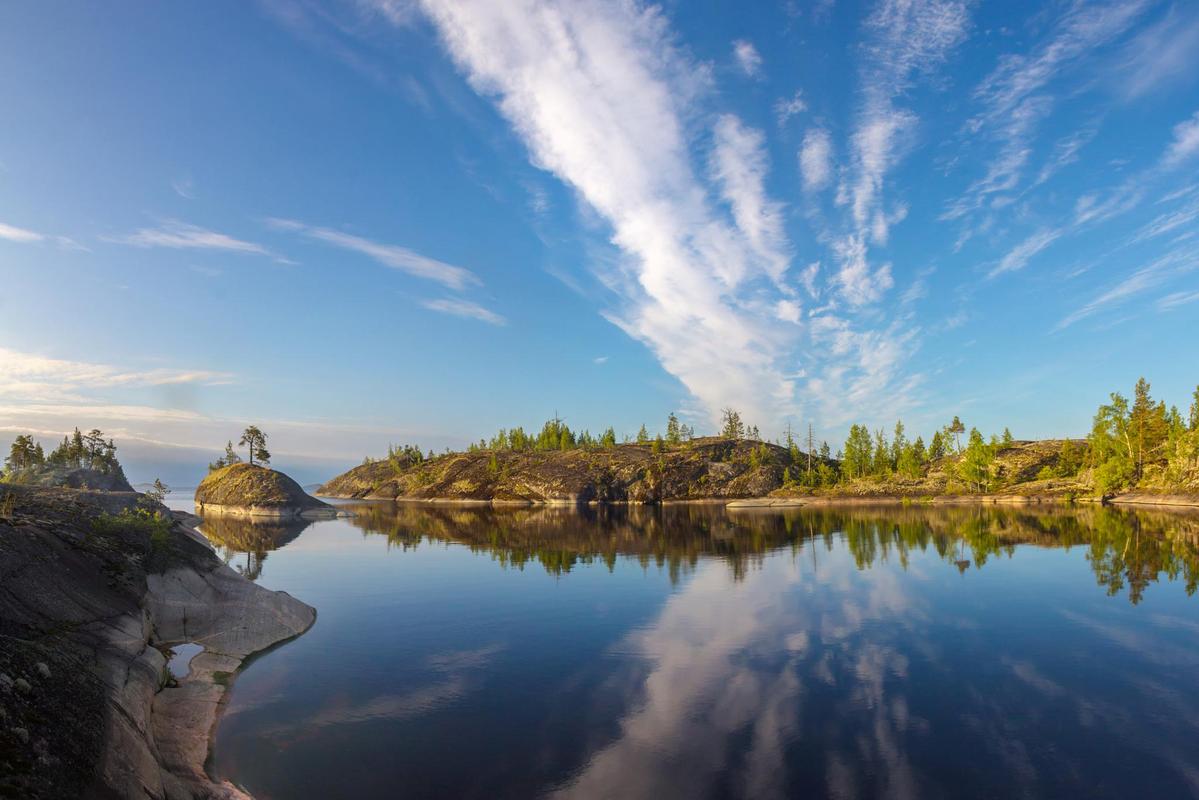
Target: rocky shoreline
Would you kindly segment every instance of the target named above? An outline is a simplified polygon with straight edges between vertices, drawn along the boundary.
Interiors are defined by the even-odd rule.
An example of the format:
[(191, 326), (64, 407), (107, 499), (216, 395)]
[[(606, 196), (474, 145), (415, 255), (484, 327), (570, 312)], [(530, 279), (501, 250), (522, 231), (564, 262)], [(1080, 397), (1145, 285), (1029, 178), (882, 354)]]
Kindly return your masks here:
[[(207, 542), (184, 519), (161, 517), (158, 527), (126, 521), (144, 499), (135, 494), (4, 486), (8, 514), (0, 519), (0, 652), (0, 762), (4, 793), (22, 797), (245, 798), (236, 786), (209, 777), (203, 767), (224, 698), (245, 658), (303, 633), (315, 622), (315, 610), (285, 593), (264, 590), (221, 562)], [(165, 670), (169, 648), (186, 643), (202, 645), (185, 677), (174, 681)]]

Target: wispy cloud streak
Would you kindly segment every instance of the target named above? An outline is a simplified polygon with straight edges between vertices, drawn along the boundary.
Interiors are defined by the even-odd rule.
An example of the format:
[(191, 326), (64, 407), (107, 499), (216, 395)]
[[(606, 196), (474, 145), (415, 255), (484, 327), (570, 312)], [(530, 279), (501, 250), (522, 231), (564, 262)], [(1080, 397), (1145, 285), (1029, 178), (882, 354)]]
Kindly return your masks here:
[(309, 237), (337, 247), (365, 255), (383, 265), (423, 279), (432, 280), (453, 289), (461, 290), (469, 285), (481, 283), (480, 279), (470, 270), (428, 257), (400, 245), (381, 243), (367, 238), (338, 231), (325, 227), (311, 226), (292, 220), (273, 218), (266, 220), (273, 228), (301, 233)]
[(734, 405), (761, 419), (776, 419), (792, 401), (794, 388), (782, 363), (788, 347), (777, 332), (752, 313), (753, 299), (745, 294), (760, 276), (774, 282), (786, 268), (776, 221), (777, 208), (760, 189), (763, 166), (755, 134), (733, 117), (718, 120), (713, 159), (718, 189), (733, 211), (734, 227), (708, 202), (709, 191), (692, 166), (684, 114), (690, 100), (707, 85), (707, 71), (676, 50), (661, 12), (632, 3), (613, 4), (597, 2), (531, 3), (450, 2), (427, 0), (421, 4), (443, 37), (449, 52), (479, 92), (491, 97), (529, 148), (534, 162), (567, 183), (612, 227), (612, 242), (627, 255), (624, 274), (606, 277), (622, 303), (605, 316), (653, 350), (667, 371), (678, 377), (713, 417), (723, 405)]

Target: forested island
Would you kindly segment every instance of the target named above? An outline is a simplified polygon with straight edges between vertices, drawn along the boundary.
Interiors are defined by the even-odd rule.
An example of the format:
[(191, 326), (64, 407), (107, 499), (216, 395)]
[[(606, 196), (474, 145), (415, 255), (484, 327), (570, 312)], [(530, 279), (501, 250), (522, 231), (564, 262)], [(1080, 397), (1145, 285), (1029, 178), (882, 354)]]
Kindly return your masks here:
[(1150, 384), (1143, 378), (1135, 385), (1131, 401), (1119, 392), (1098, 408), (1086, 439), (1017, 440), (1008, 429), (987, 435), (956, 417), (929, 437), (911, 436), (901, 420), (890, 431), (854, 424), (840, 449), (814, 440), (810, 428), (802, 440), (790, 429), (776, 441), (763, 441), (756, 426), (747, 425), (736, 410), (724, 409), (722, 429), (715, 436), (698, 436), (671, 413), (663, 433), (651, 434), (645, 426), (619, 443), (612, 427), (597, 436), (587, 431), (574, 431), (559, 417), (548, 421), (533, 435), (518, 427), (501, 431), (462, 450), (433, 454), (413, 445), (391, 446), (385, 459), (371, 459), (322, 485), (316, 494), (335, 497), (491, 503), (561, 502), (565, 503), (656, 502), (766, 498), (780, 502), (863, 498), (944, 499), (997, 498), (1123, 499), (1167, 503), (1170, 495), (1189, 505), (1199, 493), (1199, 387), (1192, 396), (1187, 415), (1152, 397)]

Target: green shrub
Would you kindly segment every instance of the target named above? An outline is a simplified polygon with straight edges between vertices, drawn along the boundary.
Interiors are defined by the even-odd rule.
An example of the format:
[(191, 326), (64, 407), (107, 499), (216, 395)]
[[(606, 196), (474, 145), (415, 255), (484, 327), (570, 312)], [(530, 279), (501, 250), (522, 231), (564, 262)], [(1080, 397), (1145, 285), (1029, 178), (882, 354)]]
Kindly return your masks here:
[(170, 538), (170, 529), (173, 523), (169, 517), (161, 513), (145, 508), (125, 509), (115, 515), (104, 513), (91, 522), (91, 531), (98, 535), (113, 535), (121, 533), (134, 533), (146, 536), (154, 550), (160, 550), (166, 547)]

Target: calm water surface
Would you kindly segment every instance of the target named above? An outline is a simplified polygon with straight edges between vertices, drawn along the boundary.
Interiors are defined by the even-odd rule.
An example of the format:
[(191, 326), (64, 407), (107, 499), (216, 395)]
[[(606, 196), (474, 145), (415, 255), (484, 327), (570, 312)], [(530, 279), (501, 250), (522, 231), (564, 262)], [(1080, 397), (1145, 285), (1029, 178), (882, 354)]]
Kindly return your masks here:
[(269, 588), (285, 590), (318, 608), (318, 622), (307, 634), (254, 660), (237, 681), (215, 741), (211, 770), (264, 798), (503, 797), (661, 798), (676, 797), (1190, 797), (1199, 790), (1199, 518), (1087, 508), (1053, 513), (986, 509), (909, 509), (730, 513), (718, 508), (475, 511), (357, 504), (355, 518), (278, 527), (210, 519), (202, 528), (234, 566)]

